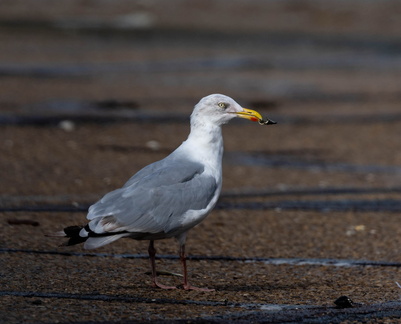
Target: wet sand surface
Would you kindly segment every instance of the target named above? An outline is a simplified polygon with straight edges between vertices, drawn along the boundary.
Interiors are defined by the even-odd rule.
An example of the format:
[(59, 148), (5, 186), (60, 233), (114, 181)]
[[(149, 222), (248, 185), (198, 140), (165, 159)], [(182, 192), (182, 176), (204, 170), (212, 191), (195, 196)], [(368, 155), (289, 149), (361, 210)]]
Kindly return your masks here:
[[(161, 2), (91, 2), (75, 1), (38, 1), (37, 6), (20, 0), (0, 3), (0, 171), (0, 323), (216, 322), (395, 323), (401, 319), (401, 314), (401, 242), (401, 58), (400, 4), (393, 2), (334, 1), (282, 2), (249, 1), (228, 6), (226, 1), (171, 1), (167, 7)], [(188, 234), (189, 274), (193, 285), (217, 289), (209, 293), (179, 290), (165, 291), (151, 287), (146, 241), (121, 240), (96, 250), (86, 251), (81, 246), (59, 247), (63, 240), (43, 236), (67, 226), (85, 223), (86, 209), (104, 194), (120, 186), (139, 169), (166, 156), (185, 139), (189, 131), (189, 115), (200, 98), (211, 93), (223, 93), (279, 123), (266, 127), (240, 119), (224, 126), (223, 193), (213, 213)], [(157, 264), (161, 283), (179, 286), (181, 269), (175, 240), (156, 241), (159, 257)], [(338, 307), (333, 301), (347, 295), (353, 302)]]

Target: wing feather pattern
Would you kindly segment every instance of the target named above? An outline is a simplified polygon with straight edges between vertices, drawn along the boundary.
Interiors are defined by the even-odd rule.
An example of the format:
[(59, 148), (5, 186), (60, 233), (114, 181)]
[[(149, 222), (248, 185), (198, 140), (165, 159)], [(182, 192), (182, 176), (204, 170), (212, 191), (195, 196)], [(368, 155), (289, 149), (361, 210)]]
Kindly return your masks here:
[(88, 224), (92, 230), (97, 233), (126, 231), (134, 233), (168, 233), (180, 227), (182, 223), (182, 215), (189, 210), (201, 210), (207, 207), (209, 203), (214, 196), (217, 189), (217, 184), (215, 178), (204, 173), (204, 165), (186, 160), (177, 160), (165, 164), (163, 160), (148, 166), (137, 173), (121, 188), (107, 194), (99, 201), (90, 207), (87, 218), (92, 221)]

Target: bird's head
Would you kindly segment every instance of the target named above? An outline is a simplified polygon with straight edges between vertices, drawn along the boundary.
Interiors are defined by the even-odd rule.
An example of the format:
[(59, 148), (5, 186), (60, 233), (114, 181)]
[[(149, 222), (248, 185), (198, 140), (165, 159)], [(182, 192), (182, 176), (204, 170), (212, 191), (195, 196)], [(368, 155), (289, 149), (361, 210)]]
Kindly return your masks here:
[(263, 125), (272, 124), (277, 124), (273, 121), (268, 119), (264, 120), (260, 114), (256, 111), (242, 107), (230, 97), (220, 94), (212, 94), (201, 99), (199, 103), (196, 105), (191, 117), (192, 122), (204, 122), (213, 123), (217, 125), (221, 125), (226, 123), (235, 117), (244, 118), (256, 122), (258, 122)]

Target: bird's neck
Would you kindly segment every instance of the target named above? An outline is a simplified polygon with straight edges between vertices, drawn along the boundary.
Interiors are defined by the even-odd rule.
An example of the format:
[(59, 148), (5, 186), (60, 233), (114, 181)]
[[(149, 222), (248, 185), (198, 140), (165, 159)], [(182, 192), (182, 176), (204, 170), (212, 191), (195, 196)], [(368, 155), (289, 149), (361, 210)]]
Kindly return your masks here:
[(188, 137), (188, 139), (194, 140), (200, 144), (205, 145), (209, 147), (216, 146), (221, 146), (223, 142), (221, 126), (210, 123), (204, 123), (200, 124), (191, 124), (191, 131)]
[(209, 123), (205, 123), (201, 124), (191, 124), (191, 131), (186, 142), (188, 144), (192, 147), (195, 152), (194, 153), (199, 159), (204, 160), (214, 160), (213, 163), (217, 163), (222, 160), (223, 148), (223, 142), (221, 126)]

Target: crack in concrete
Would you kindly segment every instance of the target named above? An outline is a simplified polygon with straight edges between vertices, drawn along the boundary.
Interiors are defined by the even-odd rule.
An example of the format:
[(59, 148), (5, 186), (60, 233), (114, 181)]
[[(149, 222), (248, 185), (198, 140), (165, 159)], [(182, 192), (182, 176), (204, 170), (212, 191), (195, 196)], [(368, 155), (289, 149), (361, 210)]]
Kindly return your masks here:
[[(401, 267), (401, 262), (385, 261), (359, 260), (324, 258), (288, 258), (254, 257), (243, 257), (221, 256), (209, 256), (189, 255), (186, 259), (194, 261), (221, 261), (244, 262), (261, 262), (265, 264), (278, 265), (294, 265), (303, 266), (307, 265), (324, 266), (348, 267), (359, 266), (386, 267)], [(48, 251), (24, 249), (0, 248), (0, 253), (16, 253), (39, 254), (45, 254), (66, 256), (93, 257), (107, 257), (133, 259), (148, 259), (148, 254), (124, 254), (102, 253), (73, 252), (63, 251)], [(157, 255), (158, 259), (176, 260), (180, 258), (175, 255)]]

